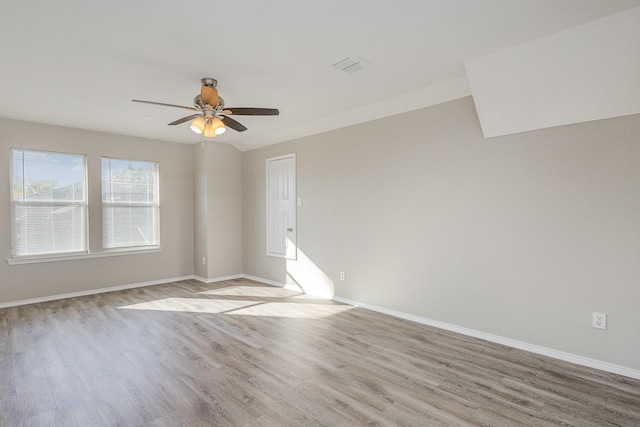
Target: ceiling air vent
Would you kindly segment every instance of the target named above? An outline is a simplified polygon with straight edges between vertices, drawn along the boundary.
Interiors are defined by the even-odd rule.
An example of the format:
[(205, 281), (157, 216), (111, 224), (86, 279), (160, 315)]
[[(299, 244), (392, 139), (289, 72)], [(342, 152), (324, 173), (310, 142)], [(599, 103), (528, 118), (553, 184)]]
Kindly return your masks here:
[(333, 67), (339, 70), (343, 71), (347, 73), (352, 73), (363, 70), (371, 65), (367, 61), (357, 56), (352, 55), (334, 64), (333, 63)]

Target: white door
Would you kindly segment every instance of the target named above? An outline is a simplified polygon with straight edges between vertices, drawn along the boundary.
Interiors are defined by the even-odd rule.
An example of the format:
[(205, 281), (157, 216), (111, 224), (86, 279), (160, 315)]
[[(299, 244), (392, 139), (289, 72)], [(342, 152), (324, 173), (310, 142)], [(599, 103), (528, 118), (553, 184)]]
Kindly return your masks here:
[(266, 160), (266, 198), (267, 216), (266, 233), (267, 255), (281, 257), (289, 259), (296, 259), (296, 175), (295, 154), (290, 154), (283, 156), (274, 157)]

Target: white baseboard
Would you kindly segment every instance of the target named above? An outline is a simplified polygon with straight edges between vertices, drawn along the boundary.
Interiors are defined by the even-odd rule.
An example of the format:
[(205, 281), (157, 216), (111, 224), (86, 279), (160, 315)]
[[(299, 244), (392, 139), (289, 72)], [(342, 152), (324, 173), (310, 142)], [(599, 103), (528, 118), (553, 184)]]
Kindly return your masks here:
[[(303, 291), (298, 285), (288, 284), (264, 278), (246, 274), (242, 274), (242, 278), (255, 281), (274, 286), (283, 288), (294, 291), (303, 292)], [(331, 298), (326, 298), (329, 299)]]
[(266, 284), (283, 288), (287, 285), (286, 284), (268, 279), (251, 275), (246, 274), (242, 274), (243, 278), (250, 280), (257, 281)]
[(244, 274), (236, 274), (234, 275), (224, 276), (206, 279), (199, 276), (193, 276), (193, 278), (197, 280), (207, 284), (221, 281), (231, 280), (240, 278), (244, 278)]
[(427, 325), (473, 337), (538, 354), (579, 365), (617, 374), (636, 379), (640, 379), (640, 370), (634, 369), (597, 360), (549, 348), (475, 330), (446, 323), (410, 314), (382, 307), (362, 303), (342, 297), (333, 296), (334, 301), (378, 312), (418, 323)]
[(128, 284), (115, 286), (68, 293), (35, 298), (8, 302), (4, 303), (0, 303), (0, 309), (24, 305), (40, 303), (44, 302), (77, 297), (97, 294), (116, 291), (156, 285), (185, 280), (194, 279), (193, 275), (178, 277)]

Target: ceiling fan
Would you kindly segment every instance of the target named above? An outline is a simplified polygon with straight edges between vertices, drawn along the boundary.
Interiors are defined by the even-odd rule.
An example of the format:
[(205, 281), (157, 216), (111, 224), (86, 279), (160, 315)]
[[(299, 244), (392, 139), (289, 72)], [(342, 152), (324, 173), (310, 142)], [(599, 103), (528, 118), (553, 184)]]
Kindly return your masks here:
[(208, 77), (201, 79), (202, 84), (201, 89), (201, 93), (194, 98), (194, 107), (134, 99), (131, 101), (143, 103), (180, 108), (196, 113), (182, 118), (167, 124), (171, 126), (180, 124), (191, 121), (190, 127), (195, 133), (204, 135), (205, 137), (212, 138), (224, 133), (227, 127), (239, 132), (247, 131), (246, 127), (229, 116), (234, 115), (261, 116), (268, 116), (279, 115), (279, 110), (271, 108), (225, 108), (225, 104), (223, 98), (219, 96), (216, 88), (218, 80)]

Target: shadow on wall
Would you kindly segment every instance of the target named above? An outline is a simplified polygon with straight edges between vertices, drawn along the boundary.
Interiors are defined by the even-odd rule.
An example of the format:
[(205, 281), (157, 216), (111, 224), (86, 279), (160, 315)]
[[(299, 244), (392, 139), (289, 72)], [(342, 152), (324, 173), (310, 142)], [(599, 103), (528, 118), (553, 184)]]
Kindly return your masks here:
[[(307, 294), (330, 299), (334, 296), (334, 281), (326, 274), (310, 259), (298, 248), (296, 248), (297, 260), (286, 259), (286, 286), (295, 286)], [(288, 241), (289, 246), (294, 243)]]

